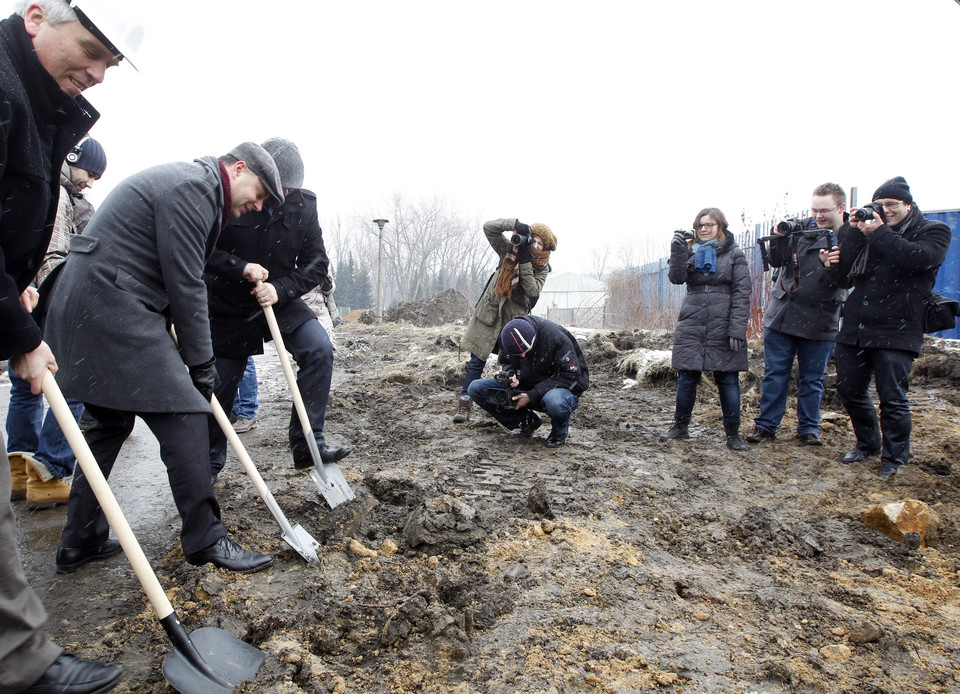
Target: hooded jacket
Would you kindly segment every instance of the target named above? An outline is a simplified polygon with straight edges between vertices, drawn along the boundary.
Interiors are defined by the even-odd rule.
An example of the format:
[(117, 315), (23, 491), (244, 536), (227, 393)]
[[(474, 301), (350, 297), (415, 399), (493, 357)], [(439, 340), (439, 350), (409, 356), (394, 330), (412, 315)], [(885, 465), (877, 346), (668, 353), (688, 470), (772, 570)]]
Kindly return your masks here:
[(717, 267), (715, 273), (705, 273), (694, 270), (694, 255), (687, 244), (671, 244), (668, 278), (674, 284), (687, 284), (687, 292), (682, 303), (674, 336), (672, 367), (678, 370), (735, 372), (748, 370), (746, 345), (737, 351), (730, 350), (729, 337), (746, 340), (746, 331), (750, 310), (751, 280), (745, 257), (730, 233), (717, 250)]
[[(924, 301), (934, 286), (938, 269), (944, 260), (951, 242), (951, 229), (942, 222), (926, 219), (915, 203), (905, 220), (896, 226), (881, 225), (867, 238), (859, 228), (846, 225), (840, 230), (840, 272), (855, 284), (842, 310), (843, 321), (836, 342), (868, 348), (897, 349), (919, 354), (923, 339)], [(854, 270), (855, 262), (862, 252), (866, 254), (866, 262), (860, 270)]]
[(520, 390), (528, 392), (532, 406), (539, 405), (544, 395), (553, 388), (566, 388), (578, 397), (589, 388), (589, 374), (588, 367), (578, 342), (566, 329), (546, 319), (530, 315), (518, 317), (532, 324), (536, 331), (533, 345), (525, 357), (500, 355), (500, 363), (511, 366), (518, 375)]
[[(44, 335), (59, 363), (56, 379), (65, 395), (88, 403), (119, 410), (140, 412), (209, 412), (209, 405), (192, 383), (186, 367), (202, 364), (213, 358), (203, 268), (215, 245), (224, 213), (224, 192), (220, 163), (216, 157), (204, 157), (191, 163), (181, 162), (156, 166), (125, 179), (107, 196), (82, 235), (72, 236), (68, 259), (57, 268)], [(179, 351), (168, 331), (171, 322), (177, 331)]]
[(0, 269), (0, 360), (35, 350), (41, 342), (41, 331), (35, 320), (20, 304), (19, 296), (36, 277), (52, 234), (60, 188), (60, 167), (66, 155), (99, 118), (99, 114), (82, 96), (72, 97), (63, 91), (37, 58), (21, 17), (15, 14), (0, 22)]

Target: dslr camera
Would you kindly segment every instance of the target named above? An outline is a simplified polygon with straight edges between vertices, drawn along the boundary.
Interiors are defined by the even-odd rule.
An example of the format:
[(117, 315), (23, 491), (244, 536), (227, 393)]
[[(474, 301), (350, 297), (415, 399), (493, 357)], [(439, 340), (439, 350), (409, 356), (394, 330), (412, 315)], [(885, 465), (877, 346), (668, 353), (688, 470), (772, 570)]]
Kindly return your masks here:
[(886, 219), (882, 205), (871, 202), (860, 207), (854, 214), (854, 219), (861, 222), (873, 219), (877, 216), (881, 222), (886, 223)]
[(511, 409), (515, 408), (516, 404), (512, 398), (520, 392), (509, 385), (511, 380), (515, 373), (511, 370), (503, 370), (493, 375), (497, 383), (497, 387), (491, 388), (486, 392), (485, 403), (491, 405)]
[(532, 233), (527, 232), (514, 232), (511, 238), (511, 244), (518, 247), (522, 247), (531, 245), (533, 241)]
[(784, 235), (805, 230), (804, 229), (804, 223), (800, 220), (796, 218), (790, 218), (780, 222), (777, 226), (777, 232)]

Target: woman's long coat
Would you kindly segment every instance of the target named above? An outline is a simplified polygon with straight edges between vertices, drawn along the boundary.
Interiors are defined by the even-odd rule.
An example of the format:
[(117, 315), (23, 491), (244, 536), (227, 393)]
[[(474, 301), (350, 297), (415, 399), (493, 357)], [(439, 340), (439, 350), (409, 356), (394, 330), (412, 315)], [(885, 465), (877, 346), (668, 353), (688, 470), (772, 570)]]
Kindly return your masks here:
[[(502, 329), (510, 320), (531, 313), (531, 301), (538, 298), (551, 268), (548, 263), (542, 270), (536, 271), (531, 263), (521, 263), (519, 267), (519, 283), (514, 288), (513, 297), (501, 297), (496, 294), (495, 288), (499, 267), (490, 278), (468, 324), (462, 343), (463, 349), (483, 359), (493, 352)], [(506, 231), (513, 231), (517, 219), (499, 219), (484, 223), (483, 231), (488, 241), (501, 260), (513, 246), (502, 234)]]
[[(56, 378), (65, 395), (89, 403), (118, 410), (148, 412), (209, 412), (209, 406), (191, 382), (186, 366), (202, 364), (213, 358), (205, 285), (202, 278), (205, 260), (210, 256), (219, 233), (224, 212), (224, 192), (219, 161), (213, 156), (193, 161), (156, 166), (125, 179), (109, 194), (83, 233), (72, 238), (70, 252), (50, 296), (44, 335), (60, 366)], [(170, 322), (176, 327), (179, 351), (168, 331)]]
[[(747, 370), (746, 330), (750, 311), (751, 280), (745, 256), (730, 234), (717, 250), (717, 270), (711, 274), (693, 270), (694, 255), (687, 245), (672, 244), (668, 278), (673, 284), (687, 284), (687, 292), (681, 307), (674, 336), (672, 366), (679, 370), (735, 372)], [(730, 350), (729, 337), (744, 340), (744, 346), (737, 351)]]

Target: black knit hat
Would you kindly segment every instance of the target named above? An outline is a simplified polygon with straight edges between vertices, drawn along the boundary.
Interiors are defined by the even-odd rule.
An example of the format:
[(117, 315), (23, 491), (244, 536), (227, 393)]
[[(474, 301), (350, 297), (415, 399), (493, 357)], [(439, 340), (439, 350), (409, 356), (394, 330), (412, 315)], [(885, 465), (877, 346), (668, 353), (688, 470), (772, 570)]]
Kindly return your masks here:
[(85, 170), (98, 177), (102, 176), (105, 170), (107, 163), (104, 150), (100, 143), (91, 137), (88, 137), (74, 147), (73, 151), (67, 154), (66, 160), (69, 165)]
[(905, 179), (901, 175), (885, 181), (874, 193), (872, 200), (887, 199), (899, 200), (908, 204), (913, 204), (913, 199), (909, 187)]
[(531, 349), (535, 341), (536, 335), (535, 327), (529, 322), (518, 318), (512, 320), (507, 323), (502, 332), (500, 337), (501, 349), (507, 355), (512, 356), (519, 355), (526, 352)]

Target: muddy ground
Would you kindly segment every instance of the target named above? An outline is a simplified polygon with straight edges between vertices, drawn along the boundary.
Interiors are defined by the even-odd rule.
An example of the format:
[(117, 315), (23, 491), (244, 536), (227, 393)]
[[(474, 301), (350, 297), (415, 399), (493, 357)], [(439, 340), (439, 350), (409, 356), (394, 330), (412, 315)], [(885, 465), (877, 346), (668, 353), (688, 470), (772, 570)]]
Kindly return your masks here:
[[(675, 380), (667, 366), (670, 334), (634, 332), (579, 332), (594, 384), (581, 401), (565, 448), (546, 450), (542, 437), (520, 441), (476, 410), (466, 426), (450, 423), (466, 358), (456, 350), (464, 326), (366, 325), (356, 321), (339, 328), (334, 391), (328, 412), (328, 441), (354, 448), (341, 467), (358, 498), (331, 511), (307, 475), (293, 471), (286, 436), (290, 402), (275, 353), (260, 356), (260, 426), (241, 437), (285, 513), (320, 542), (321, 569), (308, 564), (282, 541), (277, 526), (233, 456), (216, 486), (226, 525), (244, 545), (277, 554), (273, 569), (248, 576), (186, 565), (178, 546), (178, 521), (148, 434), (142, 432), (116, 468), (115, 491), (187, 630), (218, 626), (259, 647), (267, 657), (256, 678), (237, 688), (241, 692), (471, 692), (504, 694), (518, 692), (960, 692), (960, 515), (957, 470), (960, 356), (931, 342), (913, 380), (914, 435), (912, 464), (888, 481), (877, 478), (878, 459), (847, 466), (838, 461), (854, 440), (833, 389), (825, 396), (824, 448), (803, 447), (794, 439), (795, 411), (789, 408), (778, 439), (740, 454), (725, 448), (715, 388), (703, 382), (689, 441), (658, 443), (672, 416)], [(170, 692), (159, 667), (170, 646), (123, 555), (57, 577), (51, 563), (64, 510), (26, 511), (18, 501), (25, 563), (49, 610), (51, 636), (77, 654), (121, 663), (128, 671), (117, 692)], [(925, 500), (944, 518), (938, 546), (912, 550), (864, 526), (858, 512), (869, 505), (907, 498)], [(762, 344), (750, 342), (752, 371), (743, 375), (744, 434), (756, 413)]]

